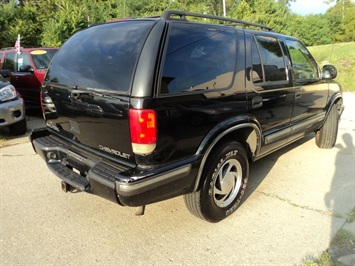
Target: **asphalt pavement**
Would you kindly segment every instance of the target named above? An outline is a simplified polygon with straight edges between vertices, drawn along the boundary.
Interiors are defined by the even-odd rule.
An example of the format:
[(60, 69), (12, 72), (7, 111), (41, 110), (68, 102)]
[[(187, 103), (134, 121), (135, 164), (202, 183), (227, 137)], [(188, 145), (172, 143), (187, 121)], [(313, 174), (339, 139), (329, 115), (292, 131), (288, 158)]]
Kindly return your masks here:
[[(147, 206), (145, 216), (135, 216), (135, 209), (116, 205), (98, 197), (85, 193), (65, 193), (61, 191), (59, 179), (50, 172), (44, 162), (32, 149), (27, 136), (9, 139), (1, 144), (0, 153), (0, 265), (299, 265), (307, 260), (316, 258), (329, 247), (330, 241), (339, 229), (344, 228), (355, 233), (355, 223), (346, 223), (347, 213), (355, 208), (355, 94), (345, 93), (344, 98), (346, 108), (341, 119), (336, 147), (330, 150), (318, 149), (311, 135), (251, 165), (249, 186), (243, 202), (239, 208), (232, 216), (217, 224), (213, 224), (200, 220), (189, 213), (181, 197)], [(31, 129), (45, 125), (40, 115), (28, 117), (28, 127)]]

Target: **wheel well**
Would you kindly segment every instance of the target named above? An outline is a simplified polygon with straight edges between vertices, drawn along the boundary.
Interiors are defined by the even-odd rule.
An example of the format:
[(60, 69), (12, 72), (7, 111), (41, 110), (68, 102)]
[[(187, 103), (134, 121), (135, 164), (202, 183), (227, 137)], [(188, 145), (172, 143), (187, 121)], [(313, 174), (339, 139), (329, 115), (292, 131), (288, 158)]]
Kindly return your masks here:
[(334, 104), (337, 104), (337, 107), (339, 115), (341, 115), (341, 114), (343, 110), (343, 98), (338, 98), (335, 102)]
[(260, 141), (258, 136), (254, 128), (250, 127), (246, 127), (234, 131), (228, 134), (221, 139), (216, 145), (220, 142), (223, 141), (227, 140), (231, 140), (239, 142), (245, 149), (247, 153), (248, 158), (250, 162), (252, 161), (256, 154), (258, 149), (258, 142)]
[(203, 183), (205, 178), (202, 175), (203, 169), (205, 166), (206, 161), (209, 156), (216, 148), (220, 143), (230, 141), (236, 141), (240, 143), (245, 149), (249, 162), (252, 162), (259, 151), (260, 148), (261, 134), (258, 127), (254, 124), (251, 124), (238, 128), (224, 135), (217, 142), (213, 143), (212, 149), (208, 150), (202, 160), (196, 181), (194, 191), (198, 191)]
[(333, 100), (330, 100), (327, 105), (326, 109), (326, 113), (325, 117), (323, 121), (319, 127), (315, 132), (317, 133), (323, 125), (325, 122), (328, 116), (330, 111), (335, 104), (338, 112), (339, 117), (340, 117), (344, 109), (343, 102), (343, 98), (338, 95), (338, 97), (336, 97), (334, 96)]

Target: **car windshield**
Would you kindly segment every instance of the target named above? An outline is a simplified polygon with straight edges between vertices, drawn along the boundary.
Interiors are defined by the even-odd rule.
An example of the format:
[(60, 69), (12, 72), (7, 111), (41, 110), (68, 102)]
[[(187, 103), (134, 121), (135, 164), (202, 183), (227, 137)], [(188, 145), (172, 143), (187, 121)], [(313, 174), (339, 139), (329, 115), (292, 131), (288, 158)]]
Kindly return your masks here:
[(78, 32), (74, 35), (62, 46), (53, 60), (48, 70), (44, 81), (64, 85), (70, 87), (77, 87), (91, 89), (108, 90), (128, 94), (134, 71), (135, 66), (142, 48), (149, 32), (154, 23), (153, 21), (125, 21), (98, 25)]
[(32, 50), (30, 53), (37, 69), (44, 69), (48, 68), (48, 66), (51, 60), (57, 51), (57, 49), (40, 49), (36, 50)]

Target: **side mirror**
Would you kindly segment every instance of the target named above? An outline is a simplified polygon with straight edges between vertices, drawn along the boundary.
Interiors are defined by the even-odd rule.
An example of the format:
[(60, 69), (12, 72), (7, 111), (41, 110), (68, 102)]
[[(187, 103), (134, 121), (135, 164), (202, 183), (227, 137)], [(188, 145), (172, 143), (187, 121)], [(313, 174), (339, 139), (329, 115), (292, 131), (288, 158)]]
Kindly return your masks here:
[(1, 70), (0, 73), (4, 78), (8, 78), (11, 77), (11, 71), (9, 70)]
[(33, 72), (33, 68), (29, 65), (22, 65), (20, 68), (20, 72)]
[(331, 65), (324, 65), (322, 69), (322, 78), (325, 79), (335, 79), (337, 76), (337, 70), (335, 66)]

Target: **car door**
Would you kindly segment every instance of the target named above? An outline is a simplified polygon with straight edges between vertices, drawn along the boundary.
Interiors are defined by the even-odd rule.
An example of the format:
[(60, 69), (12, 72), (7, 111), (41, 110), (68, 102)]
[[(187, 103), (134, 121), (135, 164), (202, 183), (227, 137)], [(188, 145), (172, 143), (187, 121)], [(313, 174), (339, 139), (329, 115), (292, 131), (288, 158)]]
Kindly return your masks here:
[(286, 43), (291, 61), (292, 69), (292, 78), (295, 91), (295, 100), (293, 114), (291, 119), (293, 126), (292, 134), (295, 135), (303, 134), (310, 131), (323, 120), (325, 113), (325, 108), (327, 103), (328, 93), (328, 84), (321, 79), (319, 68), (316, 62), (305, 46), (298, 40), (294, 39), (286, 39)]
[[(35, 77), (33, 73), (29, 72), (21, 72), (20, 69), (21, 66), (26, 64), (30, 65), (29, 60), (27, 53), (22, 52), (19, 56), (15, 51), (6, 52), (2, 69), (11, 71), (11, 76), (10, 81), (12, 85), (14, 85), (26, 102), (26, 106), (30, 106), (33, 101), (39, 102), (39, 98), (33, 96), (33, 91), (35, 86), (34, 79)], [(38, 87), (39, 90), (39, 86)]]
[[(27, 52), (23, 52), (20, 54), (15, 56), (15, 72), (13, 73), (11, 81), (15, 87), (19, 90), (20, 93), (23, 97), (26, 103), (26, 107), (35, 107), (39, 108), (40, 106), (39, 96), (40, 84), (33, 72), (33, 67), (30, 60)], [(32, 68), (24, 71), (20, 68), (23, 66), (28, 66)]]
[(292, 115), (294, 99), (294, 89), (291, 81), (289, 77), (289, 71), (282, 46), (282, 44), (276, 36), (257, 33), (259, 34), (246, 34), (247, 59), (246, 74), (246, 84), (248, 105), (249, 113), (255, 117), (261, 126), (263, 134), (264, 145), (260, 153), (266, 153), (274, 149), (287, 142), (291, 131), (290, 123)]

